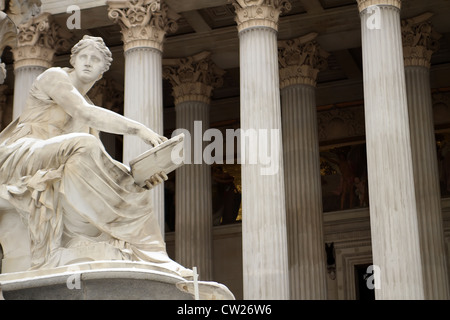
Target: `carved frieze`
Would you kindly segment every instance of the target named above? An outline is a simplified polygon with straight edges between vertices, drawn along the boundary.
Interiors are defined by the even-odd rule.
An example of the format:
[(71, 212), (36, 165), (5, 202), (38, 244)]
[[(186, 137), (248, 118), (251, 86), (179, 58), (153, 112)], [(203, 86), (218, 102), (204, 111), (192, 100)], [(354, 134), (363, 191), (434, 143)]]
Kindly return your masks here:
[(317, 34), (313, 33), (299, 38), (288, 40), (283, 40), (278, 42), (280, 73), (280, 89), (290, 85), (301, 84), (315, 86), (317, 79), (318, 72), (327, 68), (327, 60), (329, 53), (325, 52), (315, 40)]
[(164, 66), (163, 71), (164, 78), (169, 80), (173, 88), (173, 95), (175, 99), (175, 105), (185, 101), (201, 101), (209, 104), (213, 89), (219, 87), (223, 84), (223, 75), (226, 72), (215, 65), (211, 58), (211, 53), (207, 52), (203, 52), (196, 55), (185, 58), (177, 59), (167, 59), (163, 61)]
[(364, 110), (363, 106), (356, 106), (358, 107), (344, 108), (334, 108), (330, 110), (318, 112), (318, 121), (319, 139), (321, 142), (352, 138), (357, 137), (361, 137), (365, 135), (365, 129)]
[(111, 20), (120, 25), (124, 44), (124, 51), (138, 47), (148, 47), (155, 48), (162, 51), (163, 43), (166, 33), (176, 31), (178, 27), (176, 21), (180, 16), (174, 12), (164, 3), (159, 0), (145, 0), (117, 1), (107, 0), (108, 7), (108, 15)]
[(426, 13), (414, 18), (408, 19), (402, 21), (402, 36), (404, 55), (405, 66), (421, 66), (430, 67), (431, 58), (433, 53), (439, 50), (439, 39), (442, 36), (433, 29), (430, 19), (432, 15), (431, 13)]
[(290, 1), (286, 0), (228, 0), (234, 6), (236, 15), (235, 19), (238, 26), (238, 30), (239, 32), (248, 28), (255, 27), (268, 27), (277, 30), (278, 28), (278, 23), (280, 14), (290, 11), (292, 7)]

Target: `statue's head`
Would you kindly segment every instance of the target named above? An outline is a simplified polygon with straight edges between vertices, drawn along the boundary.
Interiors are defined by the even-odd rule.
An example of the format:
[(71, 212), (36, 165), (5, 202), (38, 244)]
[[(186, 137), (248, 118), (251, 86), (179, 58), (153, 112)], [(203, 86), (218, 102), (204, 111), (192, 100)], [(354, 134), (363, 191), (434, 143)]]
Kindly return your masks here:
[(71, 51), (71, 57), (70, 62), (72, 66), (74, 66), (76, 57), (79, 52), (87, 47), (92, 46), (101, 53), (104, 59), (104, 70), (102, 73), (108, 71), (113, 59), (112, 60), (112, 55), (109, 49), (105, 44), (102, 38), (98, 37), (93, 37), (86, 34), (78, 43), (74, 45)]

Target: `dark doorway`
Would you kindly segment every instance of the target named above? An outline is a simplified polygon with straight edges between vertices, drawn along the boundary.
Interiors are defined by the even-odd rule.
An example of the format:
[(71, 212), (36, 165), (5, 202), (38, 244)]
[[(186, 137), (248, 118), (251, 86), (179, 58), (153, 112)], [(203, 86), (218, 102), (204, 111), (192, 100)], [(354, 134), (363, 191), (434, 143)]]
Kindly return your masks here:
[(364, 300), (366, 301), (375, 300), (375, 289), (371, 289), (368, 285), (368, 281), (372, 283), (369, 277), (373, 275), (366, 271), (371, 264), (365, 264), (363, 265), (355, 265), (355, 276), (356, 298), (358, 300)]

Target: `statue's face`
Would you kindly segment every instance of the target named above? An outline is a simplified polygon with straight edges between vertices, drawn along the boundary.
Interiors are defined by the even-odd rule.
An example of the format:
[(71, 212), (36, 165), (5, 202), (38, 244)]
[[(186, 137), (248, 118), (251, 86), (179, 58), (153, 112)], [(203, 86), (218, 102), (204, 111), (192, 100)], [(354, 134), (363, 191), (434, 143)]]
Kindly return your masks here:
[(76, 56), (73, 66), (78, 78), (83, 82), (87, 83), (99, 80), (103, 72), (105, 66), (105, 62), (103, 57), (101, 53), (93, 46), (88, 46), (80, 51)]

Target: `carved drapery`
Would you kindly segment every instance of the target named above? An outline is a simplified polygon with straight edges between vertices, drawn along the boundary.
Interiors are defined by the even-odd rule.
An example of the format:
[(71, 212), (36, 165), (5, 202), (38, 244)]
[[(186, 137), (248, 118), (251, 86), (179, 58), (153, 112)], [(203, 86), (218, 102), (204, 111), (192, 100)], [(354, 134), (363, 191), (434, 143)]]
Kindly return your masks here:
[(235, 19), (238, 26), (238, 30), (239, 32), (245, 29), (253, 27), (268, 27), (277, 30), (279, 17), (281, 14), (291, 10), (291, 3), (287, 0), (228, 0), (234, 6), (236, 15)]
[(311, 34), (306, 36), (290, 40), (278, 41), (279, 60), (280, 70), (280, 87), (281, 89), (290, 85), (300, 84), (316, 86), (317, 76), (320, 71), (327, 68), (327, 60), (329, 53), (325, 52), (314, 39), (316, 38), (317, 34)]
[(167, 5), (159, 0), (147, 0), (115, 1), (111, 0), (106, 2), (109, 6), (108, 15), (111, 20), (120, 25), (124, 44), (124, 51), (138, 47), (148, 47), (155, 48), (161, 51), (166, 33), (176, 31), (178, 27), (176, 20), (180, 17), (170, 9)]
[(207, 52), (203, 52), (199, 54), (185, 58), (177, 59), (168, 59), (163, 61), (164, 66), (163, 71), (163, 78), (169, 80), (172, 85), (176, 105), (185, 101), (200, 101), (209, 104), (213, 89), (219, 87), (223, 84), (223, 75), (225, 71), (219, 68), (211, 59), (211, 53)]
[(402, 36), (404, 55), (405, 66), (423, 66), (429, 68), (432, 54), (440, 49), (439, 40), (442, 36), (433, 29), (430, 18), (431, 18), (432, 14), (426, 13), (414, 18), (408, 19), (402, 21)]

